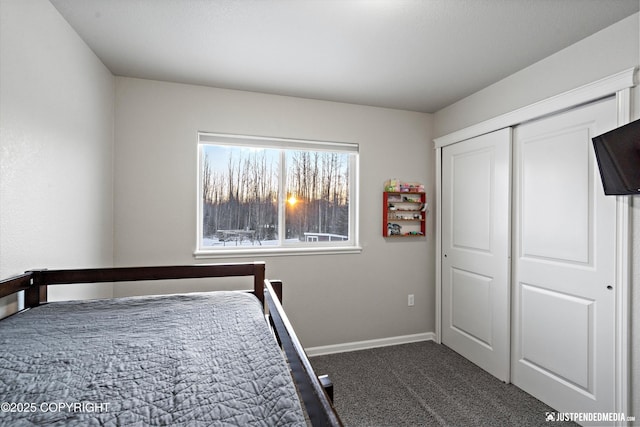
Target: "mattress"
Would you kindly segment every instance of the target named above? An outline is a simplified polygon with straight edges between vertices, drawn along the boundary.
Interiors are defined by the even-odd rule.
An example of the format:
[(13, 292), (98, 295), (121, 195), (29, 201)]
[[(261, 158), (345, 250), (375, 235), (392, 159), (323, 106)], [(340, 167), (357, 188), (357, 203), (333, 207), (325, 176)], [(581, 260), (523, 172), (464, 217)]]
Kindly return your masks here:
[(287, 365), (264, 318), (259, 301), (251, 293), (219, 292), (72, 302), (50, 303), (0, 321), (0, 425), (128, 425), (243, 426), (247, 425), (286, 426), (307, 425)]

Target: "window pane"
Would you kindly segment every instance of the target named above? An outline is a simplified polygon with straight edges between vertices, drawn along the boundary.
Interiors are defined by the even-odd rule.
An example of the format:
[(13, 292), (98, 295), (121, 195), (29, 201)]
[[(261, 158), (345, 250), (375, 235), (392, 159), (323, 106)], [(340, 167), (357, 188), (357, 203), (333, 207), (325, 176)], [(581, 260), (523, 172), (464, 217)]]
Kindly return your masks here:
[(228, 146), (201, 145), (202, 149), (202, 225), (202, 247), (265, 246), (278, 245), (278, 176), (279, 150)]
[(288, 151), (286, 153), (286, 205), (285, 218), (287, 242), (320, 242), (349, 240), (349, 153), (302, 151)]

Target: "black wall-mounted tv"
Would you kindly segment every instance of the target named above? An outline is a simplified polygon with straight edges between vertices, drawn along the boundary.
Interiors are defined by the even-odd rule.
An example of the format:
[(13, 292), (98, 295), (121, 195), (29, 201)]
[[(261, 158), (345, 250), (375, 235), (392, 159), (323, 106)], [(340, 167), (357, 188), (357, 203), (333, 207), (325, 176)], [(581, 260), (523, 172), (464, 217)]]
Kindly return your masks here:
[(640, 194), (640, 119), (603, 134), (592, 138), (605, 194), (610, 195), (619, 195)]

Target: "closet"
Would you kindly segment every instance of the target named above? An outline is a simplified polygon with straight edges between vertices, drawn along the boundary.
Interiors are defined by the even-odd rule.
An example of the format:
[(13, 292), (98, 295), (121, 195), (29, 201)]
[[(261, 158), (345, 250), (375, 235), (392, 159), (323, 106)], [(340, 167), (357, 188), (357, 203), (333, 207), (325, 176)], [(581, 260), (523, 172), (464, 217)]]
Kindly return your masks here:
[[(436, 141), (438, 153), (438, 211), (437, 249), (440, 260), (437, 273), (437, 333), (440, 341), (503, 381), (512, 383), (561, 412), (625, 412), (627, 397), (625, 347), (627, 315), (624, 306), (628, 285), (624, 237), (628, 230), (628, 206), (623, 199), (604, 195), (590, 138), (615, 128), (629, 118), (627, 110), (619, 108), (626, 88), (620, 88), (603, 97), (592, 94), (588, 103), (577, 103), (569, 109), (553, 109), (559, 99), (529, 111), (519, 111), (511, 115), (509, 124), (467, 138), (455, 136)], [(476, 131), (489, 128), (485, 122)], [(513, 121), (519, 114), (527, 119)]]

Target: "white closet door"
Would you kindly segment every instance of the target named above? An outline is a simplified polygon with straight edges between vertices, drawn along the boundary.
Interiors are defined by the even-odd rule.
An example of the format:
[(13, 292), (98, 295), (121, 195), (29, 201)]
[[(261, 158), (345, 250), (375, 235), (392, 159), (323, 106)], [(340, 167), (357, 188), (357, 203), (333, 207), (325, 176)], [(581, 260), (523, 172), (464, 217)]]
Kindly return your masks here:
[(510, 294), (509, 290), (510, 198), (511, 129), (507, 128), (445, 147), (442, 154), (442, 342), (446, 345), (503, 381), (509, 381), (510, 357)]
[(561, 412), (614, 412), (614, 299), (615, 273), (616, 199), (604, 196), (590, 138), (616, 127), (616, 102), (611, 98), (593, 104), (519, 126), (515, 129), (514, 164), (514, 289), (513, 320), (514, 336), (512, 379), (514, 384)]

